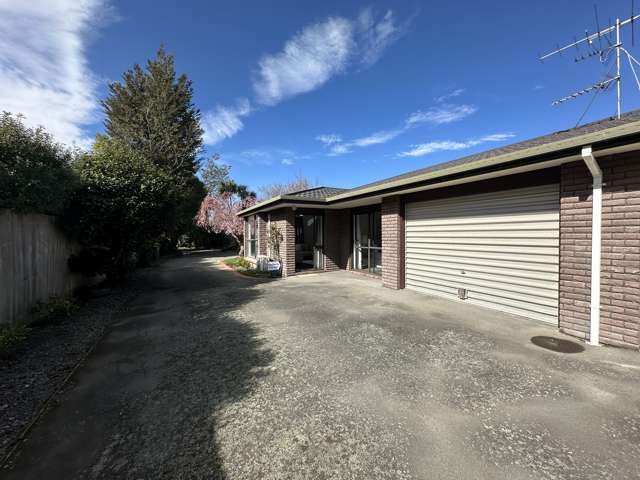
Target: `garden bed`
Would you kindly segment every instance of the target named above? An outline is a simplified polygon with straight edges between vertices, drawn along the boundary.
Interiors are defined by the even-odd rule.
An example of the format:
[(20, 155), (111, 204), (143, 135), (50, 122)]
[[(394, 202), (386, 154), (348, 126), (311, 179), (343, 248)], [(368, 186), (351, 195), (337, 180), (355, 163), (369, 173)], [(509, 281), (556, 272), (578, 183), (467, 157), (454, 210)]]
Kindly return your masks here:
[(271, 278), (271, 274), (268, 272), (257, 270), (255, 264), (246, 259), (242, 257), (234, 257), (223, 260), (224, 264), (234, 270), (244, 275), (260, 278)]

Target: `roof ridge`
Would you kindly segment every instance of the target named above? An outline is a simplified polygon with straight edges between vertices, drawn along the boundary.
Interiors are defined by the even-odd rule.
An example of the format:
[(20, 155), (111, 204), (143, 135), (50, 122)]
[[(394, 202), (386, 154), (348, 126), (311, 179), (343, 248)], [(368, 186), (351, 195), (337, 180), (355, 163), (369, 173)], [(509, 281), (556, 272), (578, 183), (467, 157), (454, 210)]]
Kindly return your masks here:
[(301, 190), (293, 191), (284, 193), (284, 195), (296, 194), (314, 190), (322, 189), (322, 188), (338, 190), (349, 190), (344, 188), (336, 187), (332, 187), (324, 185), (314, 187)]
[(292, 191), (283, 193), (285, 195), (295, 194), (304, 192), (318, 189), (319, 188), (325, 188), (321, 186), (319, 187), (315, 187)]

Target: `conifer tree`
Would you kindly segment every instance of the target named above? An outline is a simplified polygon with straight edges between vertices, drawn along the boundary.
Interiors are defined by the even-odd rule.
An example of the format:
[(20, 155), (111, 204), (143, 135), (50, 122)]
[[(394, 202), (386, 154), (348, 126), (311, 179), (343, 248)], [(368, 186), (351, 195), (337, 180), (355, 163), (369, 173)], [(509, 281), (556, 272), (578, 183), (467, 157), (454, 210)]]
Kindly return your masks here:
[(173, 56), (165, 52), (164, 48), (160, 47), (155, 58), (148, 60), (146, 70), (136, 63), (132, 69), (125, 72), (121, 81), (112, 83), (109, 87), (110, 94), (102, 103), (106, 116), (105, 125), (108, 136), (122, 143), (149, 160), (175, 179), (177, 185), (182, 186), (188, 184), (198, 168), (199, 156), (201, 152), (203, 131), (200, 124), (200, 112), (193, 103), (193, 90), (192, 83), (185, 74), (177, 76)]

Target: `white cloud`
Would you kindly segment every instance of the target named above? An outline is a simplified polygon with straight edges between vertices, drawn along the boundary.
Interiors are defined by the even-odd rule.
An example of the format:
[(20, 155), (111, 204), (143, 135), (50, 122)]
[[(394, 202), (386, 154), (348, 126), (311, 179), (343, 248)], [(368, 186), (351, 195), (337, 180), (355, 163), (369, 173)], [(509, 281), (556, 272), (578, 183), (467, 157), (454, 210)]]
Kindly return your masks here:
[(337, 134), (325, 135), (321, 135), (315, 138), (329, 147), (329, 156), (336, 156), (352, 152), (354, 147), (365, 147), (373, 145), (383, 144), (394, 139), (417, 125), (427, 123), (434, 125), (439, 125), (446, 124), (461, 120), (477, 111), (477, 107), (470, 105), (445, 105), (447, 106), (433, 107), (426, 111), (417, 111), (410, 115), (405, 121), (403, 126), (395, 129), (378, 131), (366, 136), (347, 142), (343, 142), (341, 137)]
[(450, 92), (441, 96), (434, 98), (434, 102), (440, 103), (445, 101), (451, 98), (457, 97), (463, 94), (466, 90), (461, 88), (462, 89), (457, 89)]
[(309, 26), (285, 43), (284, 50), (276, 54), (263, 56), (259, 63), (259, 71), (253, 85), (258, 101), (265, 105), (274, 105), (287, 98), (314, 90), (324, 84), (331, 78), (345, 70), (350, 60), (354, 46), (352, 24), (346, 19), (337, 17)]
[(416, 157), (426, 155), (438, 151), (449, 150), (447, 151), (469, 148), (471, 145), (466, 142), (444, 141), (433, 141), (435, 142), (430, 142), (413, 146), (411, 150), (400, 153), (399, 156), (403, 157), (407, 156)]
[(511, 133), (498, 133), (496, 134), (487, 135), (476, 139), (472, 139), (465, 141), (434, 141), (412, 146), (410, 150), (399, 153), (398, 156), (403, 157), (417, 157), (422, 156), (439, 151), (452, 151), (470, 148), (488, 142), (500, 142), (516, 136)]
[(348, 153), (351, 151), (350, 146), (350, 144), (336, 144), (331, 147), (329, 154), (331, 156), (337, 156), (343, 154)]
[(2, 0), (0, 7), (0, 109), (24, 115), (25, 124), (32, 126), (44, 126), (58, 141), (87, 148), (91, 141), (85, 129), (89, 125), (98, 120), (98, 105), (96, 97), (97, 80), (89, 68), (86, 56), (87, 39), (107, 20), (112, 9), (105, 0), (60, 0), (53, 2), (44, 0), (14, 1)]
[[(398, 26), (392, 11), (388, 11), (381, 19), (376, 19), (370, 9), (364, 9), (354, 21), (343, 17), (330, 17), (322, 21), (307, 26), (287, 41), (280, 52), (263, 55), (259, 62), (252, 83), (255, 99), (253, 103), (263, 106), (273, 106), (289, 98), (315, 90), (337, 75), (345, 73), (352, 67), (359, 65), (372, 66), (381, 56), (387, 47), (397, 40), (406, 29), (406, 25)], [(215, 144), (238, 133), (243, 127), (242, 118), (247, 116), (256, 109), (249, 106), (247, 101), (247, 108), (218, 106), (215, 110), (204, 115), (205, 131), (205, 144)], [(331, 143), (331, 138), (327, 135), (328, 142), (317, 138), (328, 146), (340, 142), (339, 138)]]
[(268, 166), (274, 163), (273, 155), (269, 151), (256, 149), (248, 149), (239, 152), (231, 153), (227, 153), (224, 155), (227, 160), (239, 162), (248, 165), (261, 165)]
[(347, 142), (343, 142), (340, 140), (330, 143), (323, 142), (329, 148), (328, 156), (337, 156), (351, 152), (356, 147), (367, 147), (369, 146), (383, 144), (395, 138), (404, 132), (408, 126), (403, 128), (390, 130), (386, 130), (375, 132), (367, 136), (363, 137)]
[(498, 133), (496, 134), (487, 135), (485, 136), (480, 139), (481, 143), (484, 142), (498, 142), (506, 140), (514, 137), (515, 135), (516, 134), (508, 133)]
[(477, 111), (476, 107), (472, 105), (448, 105), (440, 107), (434, 107), (424, 111), (417, 111), (410, 115), (406, 122), (408, 126), (420, 123), (429, 123), (437, 125), (446, 124), (461, 120), (471, 115)]
[(259, 63), (257, 75), (253, 82), (253, 88), (259, 103), (270, 106), (279, 103), (288, 98), (315, 90), (337, 75), (346, 72), (349, 67), (359, 64), (368, 67), (372, 65), (380, 58), (387, 47), (399, 38), (405, 29), (397, 25), (392, 11), (388, 11), (380, 20), (376, 19), (370, 9), (364, 9), (355, 21), (342, 17), (331, 17), (321, 22), (310, 25), (286, 42), (282, 51), (277, 53), (264, 55)]
[(362, 11), (359, 16), (357, 22), (357, 34), (359, 47), (362, 57), (361, 62), (366, 66), (372, 65), (379, 60), (386, 48), (396, 40), (403, 33), (405, 29), (397, 25), (394, 18), (393, 12), (389, 10), (380, 21), (376, 21), (370, 7)]
[(223, 153), (223, 158), (228, 162), (235, 163), (236, 162), (252, 166), (256, 165), (267, 166), (273, 165), (279, 163), (286, 166), (290, 166), (301, 160), (308, 160), (310, 156), (302, 154), (290, 149), (273, 147), (264, 147), (259, 148), (253, 148), (235, 152), (227, 152)]
[(231, 137), (241, 130), (244, 126), (242, 118), (250, 114), (251, 110), (250, 102), (245, 97), (237, 101), (235, 106), (227, 107), (218, 105), (214, 111), (208, 112), (203, 116), (202, 123), (204, 130), (204, 144), (213, 145)]
[(368, 136), (357, 139), (352, 142), (351, 145), (361, 147), (385, 143), (395, 138), (404, 131), (401, 129), (392, 130), (382, 131), (376, 132)]
[(340, 135), (336, 134), (323, 134), (317, 136), (316, 139), (317, 140), (324, 144), (329, 146), (342, 141), (342, 139)]

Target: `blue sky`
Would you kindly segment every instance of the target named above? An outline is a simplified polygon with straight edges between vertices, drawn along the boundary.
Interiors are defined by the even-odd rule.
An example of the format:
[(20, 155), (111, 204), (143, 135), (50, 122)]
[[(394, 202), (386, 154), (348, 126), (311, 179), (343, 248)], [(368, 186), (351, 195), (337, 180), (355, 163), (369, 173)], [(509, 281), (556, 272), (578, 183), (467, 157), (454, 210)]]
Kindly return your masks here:
[[(553, 131), (573, 127), (589, 102), (589, 96), (553, 108), (551, 101), (598, 81), (608, 69), (595, 59), (575, 64), (573, 52), (540, 64), (536, 56), (596, 28), (592, 4), (583, 1), (491, 2), (331, 2), (270, 1), (262, 2), (56, 0), (0, 0), (0, 109), (24, 113), (28, 124), (43, 124), (61, 140), (85, 146), (103, 128), (99, 100), (105, 96), (107, 82), (119, 79), (123, 71), (153, 55), (161, 43), (176, 57), (177, 71), (187, 73), (194, 83), (196, 103), (203, 113), (208, 153), (218, 152), (231, 167), (233, 178), (254, 188), (302, 174), (323, 185), (349, 187)], [(583, 122), (609, 116), (615, 112), (614, 89), (598, 95)], [(630, 13), (630, 0), (598, 2), (600, 24)], [(639, 108), (640, 96), (626, 62), (623, 73), (623, 111)], [(622, 35), (631, 51), (629, 28)]]

